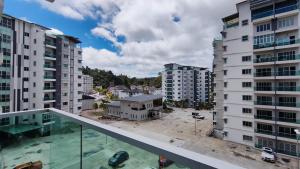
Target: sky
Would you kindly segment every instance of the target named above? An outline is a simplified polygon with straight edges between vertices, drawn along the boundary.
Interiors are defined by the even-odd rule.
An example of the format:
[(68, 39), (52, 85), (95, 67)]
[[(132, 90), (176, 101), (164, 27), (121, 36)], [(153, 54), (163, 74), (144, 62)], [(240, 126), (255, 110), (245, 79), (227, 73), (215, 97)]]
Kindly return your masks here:
[(5, 0), (5, 5), (4, 12), (10, 15), (51, 28), (57, 31), (80, 38), (82, 42), (83, 54), (83, 62), (84, 66), (106, 70), (110, 70), (116, 74), (124, 74), (134, 77), (142, 77), (157, 76), (159, 72), (163, 70), (163, 65), (169, 63), (174, 63), (211, 68), (213, 59), (213, 53), (212, 42), (214, 38), (220, 37), (220, 32), (222, 28), (221, 18), (236, 12), (235, 4), (242, 0), (55, 0), (54, 4), (43, 0)]

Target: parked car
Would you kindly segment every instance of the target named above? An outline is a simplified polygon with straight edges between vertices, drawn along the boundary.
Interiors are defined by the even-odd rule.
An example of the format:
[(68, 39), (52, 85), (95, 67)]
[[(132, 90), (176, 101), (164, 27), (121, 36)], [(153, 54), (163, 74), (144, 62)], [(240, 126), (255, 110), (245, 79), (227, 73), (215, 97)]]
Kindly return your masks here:
[(263, 161), (272, 162), (273, 164), (276, 160), (276, 154), (272, 149), (267, 147), (263, 147), (262, 149), (261, 158)]
[(16, 169), (42, 169), (43, 167), (42, 162), (40, 161), (36, 161), (34, 162), (30, 162), (19, 165), (13, 168)]
[(199, 114), (200, 113), (194, 112), (192, 112), (192, 116), (198, 116)]
[(196, 115), (198, 116), (193, 116), (193, 118), (198, 119), (204, 120), (205, 118), (205, 117), (201, 115)]
[(109, 159), (108, 164), (113, 167), (115, 167), (129, 159), (129, 154), (125, 151), (120, 151), (116, 153)]

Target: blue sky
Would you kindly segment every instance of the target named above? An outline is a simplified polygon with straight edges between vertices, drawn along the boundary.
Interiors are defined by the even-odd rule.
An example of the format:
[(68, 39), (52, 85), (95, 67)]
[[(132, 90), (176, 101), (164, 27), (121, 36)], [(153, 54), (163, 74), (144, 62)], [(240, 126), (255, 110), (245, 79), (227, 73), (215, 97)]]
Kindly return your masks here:
[(116, 74), (125, 74), (130, 76), (141, 77), (157, 76), (158, 73), (163, 70), (164, 64), (173, 63), (194, 66), (211, 68), (213, 57), (212, 42), (214, 38), (219, 36), (222, 29), (222, 25), (221, 18), (236, 12), (235, 3), (242, 0), (218, 0), (218, 4), (211, 0), (57, 0), (53, 3), (46, 2), (45, 0), (5, 0), (5, 7), (4, 11), (8, 14), (20, 18), (25, 18), (30, 21), (51, 28), (58, 29), (66, 34), (78, 37), (82, 41), (83, 59), (83, 65), (104, 70), (110, 70)]
[(41, 7), (39, 4), (32, 1), (16, 0), (5, 0), (5, 6), (4, 13), (20, 18), (24, 17), (30, 21), (51, 28), (55, 28), (62, 31), (66, 34), (75, 36), (81, 39), (83, 47), (91, 46), (98, 49), (103, 48), (107, 49), (111, 51), (117, 51), (113, 44), (109, 41), (101, 37), (96, 37), (91, 34), (91, 29), (97, 26), (97, 21), (88, 17), (84, 20), (76, 20), (64, 17), (64, 16), (54, 13), (46, 9)]

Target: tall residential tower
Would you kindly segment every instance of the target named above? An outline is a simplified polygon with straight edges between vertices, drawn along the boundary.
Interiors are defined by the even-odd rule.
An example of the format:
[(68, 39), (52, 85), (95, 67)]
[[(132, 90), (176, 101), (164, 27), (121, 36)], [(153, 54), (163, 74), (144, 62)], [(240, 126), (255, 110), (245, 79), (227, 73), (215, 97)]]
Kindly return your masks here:
[(82, 63), (82, 57), (80, 45), (80, 41), (76, 38), (70, 36), (53, 34), (49, 29), (43, 26), (18, 19), (8, 15), (3, 15), (0, 25), (2, 57), (0, 59), (0, 111), (4, 113), (7, 112), (54, 107), (65, 111), (77, 114), (81, 111), (82, 85), (82, 74), (81, 69)]
[(165, 65), (165, 69), (162, 73), (162, 92), (164, 96), (164, 100), (179, 101), (187, 101), (189, 107), (194, 107), (201, 103), (208, 103), (211, 101), (210, 92), (212, 90), (211, 83), (211, 72), (206, 68), (197, 67), (189, 66), (184, 66), (177, 64), (172, 63)]
[(300, 86), (300, 59), (299, 54), (300, 50), (299, 29), (300, 22), (299, 11), (299, 4), (298, 0), (249, 0), (237, 4), (237, 13), (223, 18), (224, 28), (222, 32), (223, 40), (223, 57), (224, 95), (224, 102), (223, 107), (224, 115), (223, 119), (218, 119), (224, 122), (224, 139), (252, 146), (260, 147), (264, 146), (273, 148), (277, 152), (292, 155), (296, 155), (296, 132), (293, 130), (300, 127)]

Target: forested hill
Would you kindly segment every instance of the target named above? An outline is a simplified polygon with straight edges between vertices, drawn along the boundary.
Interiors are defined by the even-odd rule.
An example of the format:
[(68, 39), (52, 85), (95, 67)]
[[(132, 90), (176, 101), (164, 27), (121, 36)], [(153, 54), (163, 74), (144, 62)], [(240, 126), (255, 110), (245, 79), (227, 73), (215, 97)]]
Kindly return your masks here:
[(116, 75), (111, 72), (112, 71), (108, 71), (97, 69), (92, 69), (86, 66), (87, 67), (83, 67), (82, 72), (86, 75), (92, 76), (94, 80), (94, 86), (101, 86), (105, 88), (109, 87), (112, 82), (115, 85), (124, 85), (128, 87), (130, 87), (130, 85), (138, 85), (153, 86), (159, 88), (161, 87), (161, 76), (156, 77), (142, 78), (134, 78), (136, 77), (131, 78), (126, 75)]

